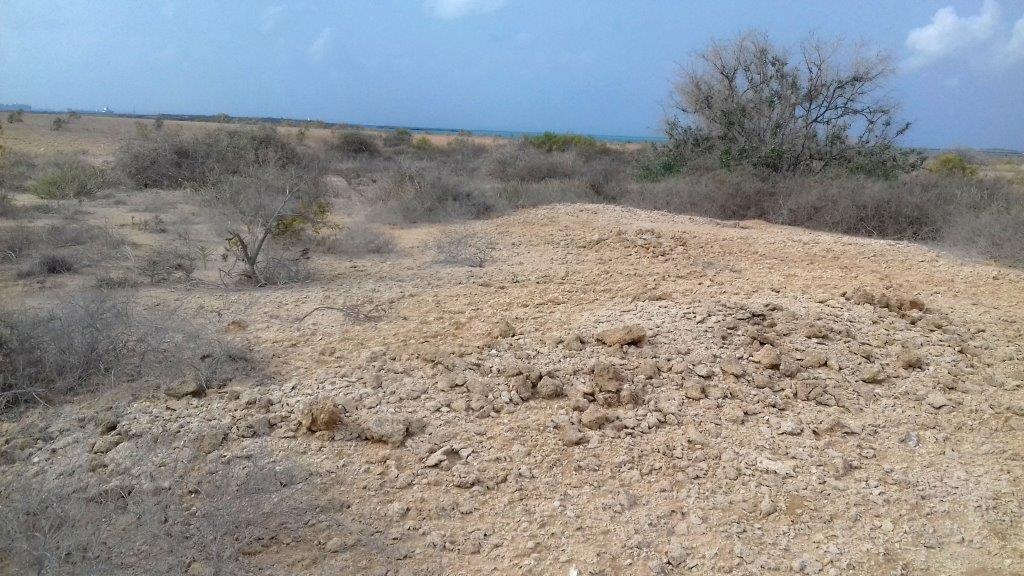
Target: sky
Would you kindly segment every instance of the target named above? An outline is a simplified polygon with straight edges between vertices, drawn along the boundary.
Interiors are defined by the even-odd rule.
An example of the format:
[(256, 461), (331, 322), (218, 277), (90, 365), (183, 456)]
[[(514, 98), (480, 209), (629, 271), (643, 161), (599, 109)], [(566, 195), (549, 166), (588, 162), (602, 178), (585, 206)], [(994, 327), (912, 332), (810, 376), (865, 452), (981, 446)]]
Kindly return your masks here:
[(837, 36), (891, 53), (897, 68), (888, 92), (903, 103), (902, 117), (914, 123), (905, 144), (932, 147), (1003, 147), (1024, 150), (1024, 0), (856, 0), (715, 0), (264, 0), (184, 1), (155, 0), (0, 0), (0, 103), (23, 103), (46, 109), (112, 109), (119, 112), (273, 116), (363, 124), (647, 136), (659, 134), (675, 75), (709, 40), (731, 38), (749, 28), (762, 29), (779, 42), (793, 46), (808, 35)]

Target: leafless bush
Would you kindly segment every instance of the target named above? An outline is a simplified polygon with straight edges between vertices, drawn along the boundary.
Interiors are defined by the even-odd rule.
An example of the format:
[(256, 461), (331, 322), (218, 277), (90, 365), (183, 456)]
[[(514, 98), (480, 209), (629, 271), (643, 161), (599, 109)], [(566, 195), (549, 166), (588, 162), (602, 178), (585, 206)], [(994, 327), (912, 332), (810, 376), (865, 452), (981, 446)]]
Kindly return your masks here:
[(11, 574), (59, 575), (68, 574), (94, 574), (111, 573), (112, 566), (97, 554), (103, 548), (102, 535), (98, 527), (110, 525), (116, 510), (106, 501), (88, 500), (74, 490), (69, 481), (30, 481), (26, 478), (12, 483), (2, 495), (3, 504), (0, 508), (0, 551)]
[(148, 388), (190, 377), (206, 388), (216, 388), (235, 376), (250, 371), (251, 367), (246, 355), (213, 339), (202, 329), (169, 313), (148, 312), (137, 308), (129, 292), (97, 291), (84, 293), (44, 309), (7, 309), (0, 313), (0, 409), (27, 402), (56, 400), (79, 391), (117, 384), (125, 389), (134, 386)]
[(38, 235), (35, 228), (29, 226), (24, 224), (16, 224), (16, 225), (0, 229), (0, 252), (8, 262), (16, 262), (31, 251), (37, 244), (37, 239)]
[(37, 166), (37, 159), (31, 155), (18, 151), (6, 149), (0, 150), (0, 189), (15, 191), (24, 190), (27, 184), (35, 173)]
[(261, 282), (260, 286), (282, 286), (309, 281), (313, 277), (313, 273), (304, 257), (292, 257), (269, 255), (259, 262), (256, 269)]
[(6, 192), (0, 192), (0, 217), (9, 218), (15, 218), (19, 213), (18, 207), (14, 203), (10, 194)]
[(281, 136), (270, 126), (257, 129), (219, 129), (188, 136), (169, 130), (150, 130), (136, 138), (125, 141), (118, 151), (115, 166), (130, 182), (142, 187), (165, 188), (192, 188), (208, 186), (233, 176), (244, 174), (254, 166), (290, 167), (302, 164), (304, 160), (291, 142)]
[(72, 258), (82, 266), (94, 262), (106, 260), (125, 246), (126, 241), (112, 229), (89, 224), (67, 222), (43, 226), (34, 226), (22, 224), (0, 229), (0, 251), (7, 262), (16, 263), (34, 254), (40, 256), (47, 252), (54, 252), (61, 256)]
[(413, 140), (412, 134), (409, 130), (402, 128), (398, 128), (387, 133), (383, 138), (383, 142), (385, 146), (391, 148), (411, 145)]
[(439, 263), (450, 265), (472, 267), (478, 268), (482, 267), (490, 260), (494, 250), (492, 242), (486, 237), (463, 228), (459, 228), (442, 233), (432, 244), (433, 250), (437, 256)]
[(316, 239), (316, 246), (320, 251), (336, 255), (348, 257), (359, 257), (369, 255), (384, 255), (393, 253), (396, 249), (395, 241), (391, 234), (377, 226), (361, 222), (349, 222), (338, 233), (325, 236), (321, 236)]
[(9, 310), (0, 321), (0, 359), (0, 407), (31, 400), (43, 400), (68, 394), (117, 372), (130, 345), (131, 335), (131, 317), (127, 300), (110, 295), (88, 295), (73, 300), (44, 312), (26, 311), (17, 314)]

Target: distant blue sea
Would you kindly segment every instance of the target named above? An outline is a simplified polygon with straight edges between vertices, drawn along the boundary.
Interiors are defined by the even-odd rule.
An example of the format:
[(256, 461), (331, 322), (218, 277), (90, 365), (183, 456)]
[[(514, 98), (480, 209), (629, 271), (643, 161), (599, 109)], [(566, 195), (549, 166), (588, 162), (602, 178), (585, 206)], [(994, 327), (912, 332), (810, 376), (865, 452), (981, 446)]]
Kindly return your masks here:
[[(515, 139), (527, 136), (534, 136), (543, 134), (543, 132), (492, 130), (467, 130), (440, 128), (404, 127), (414, 133), (438, 135), (456, 135), (463, 131), (475, 136), (483, 136)], [(625, 143), (657, 143), (666, 142), (667, 138), (656, 136), (638, 136), (591, 134), (578, 134), (584, 136), (588, 136), (601, 141)], [(401, 127), (393, 126), (368, 125), (363, 127), (375, 130), (393, 130)]]

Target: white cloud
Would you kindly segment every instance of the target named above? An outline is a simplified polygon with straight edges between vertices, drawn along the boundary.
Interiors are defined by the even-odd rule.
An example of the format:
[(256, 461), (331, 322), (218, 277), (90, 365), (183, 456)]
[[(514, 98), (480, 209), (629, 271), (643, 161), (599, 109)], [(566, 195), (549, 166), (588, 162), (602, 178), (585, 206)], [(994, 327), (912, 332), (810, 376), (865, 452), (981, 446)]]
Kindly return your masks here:
[(934, 15), (930, 24), (911, 30), (905, 43), (912, 53), (907, 63), (913, 67), (925, 65), (967, 48), (985, 43), (994, 36), (1001, 20), (999, 4), (994, 0), (985, 0), (978, 15), (960, 17), (952, 6), (941, 8)]
[(1024, 16), (1015, 22), (1010, 39), (1003, 50), (1004, 58), (1010, 62), (1019, 61), (1024, 60)]
[(285, 11), (285, 6), (281, 5), (273, 5), (267, 7), (262, 11), (260, 29), (262, 32), (267, 33), (276, 27), (281, 15)]
[(307, 56), (309, 60), (315, 63), (321, 62), (329, 53), (333, 43), (333, 29), (330, 27), (325, 27), (309, 46), (307, 50)]
[(471, 14), (477, 14), (491, 12), (501, 8), (506, 0), (425, 0), (426, 7), (431, 13), (440, 18), (448, 20), (459, 18)]

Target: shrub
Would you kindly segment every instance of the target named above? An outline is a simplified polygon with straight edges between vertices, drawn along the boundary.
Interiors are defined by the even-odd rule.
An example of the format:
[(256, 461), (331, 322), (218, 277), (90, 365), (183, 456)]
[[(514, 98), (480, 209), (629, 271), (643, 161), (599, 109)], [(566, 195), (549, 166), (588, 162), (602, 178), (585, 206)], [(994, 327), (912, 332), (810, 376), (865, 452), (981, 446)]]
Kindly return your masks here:
[(642, 151), (636, 154), (633, 165), (635, 179), (640, 182), (657, 182), (682, 173), (684, 162), (666, 146), (650, 145)]
[(29, 266), (18, 271), (19, 277), (27, 277), (43, 275), (54, 275), (75, 273), (78, 269), (78, 265), (75, 259), (69, 255), (53, 254), (46, 254), (41, 256)]
[(966, 177), (978, 176), (978, 168), (968, 162), (968, 159), (962, 154), (953, 152), (942, 154), (933, 159), (928, 165), (928, 170), (934, 173), (947, 176)]
[(543, 152), (531, 147), (513, 146), (506, 146), (493, 150), (488, 159), (486, 170), (489, 175), (502, 182), (539, 182), (547, 179), (560, 178), (569, 178), (575, 171), (574, 162), (577, 158), (570, 153), (560, 153), (552, 154)]
[(771, 222), (846, 234), (930, 243), (950, 248), (957, 248), (1012, 264), (1024, 261), (1024, 195), (1007, 183), (993, 179), (964, 180), (925, 174), (903, 176), (894, 180), (881, 180), (865, 177), (768, 176), (754, 171), (739, 170), (677, 176), (657, 183), (635, 185), (623, 202), (640, 207), (728, 219), (760, 219)]
[(277, 258), (278, 262), (272, 262), (263, 251), (275, 240), (295, 239), (310, 231), (316, 232), (325, 223), (329, 208), (325, 200), (326, 190), (317, 171), (263, 167), (250, 170), (247, 174), (234, 176), (215, 187), (203, 192), (202, 197), (206, 205), (218, 211), (224, 220), (228, 238), (227, 251), (233, 259), (232, 268), (224, 272), (235, 276), (234, 265), (240, 265), (242, 270), (237, 274), (258, 286), (278, 284), (292, 266), (286, 258)]
[(493, 246), (488, 238), (471, 232), (465, 229), (460, 228), (443, 233), (431, 245), (438, 258), (438, 262), (444, 264), (479, 268), (484, 266), (490, 259), (493, 252)]
[(37, 168), (37, 162), (35, 158), (27, 154), (18, 151), (14, 151), (4, 148), (0, 148), (0, 189), (11, 190), (24, 190), (26, 185), (31, 179)]
[(372, 156), (380, 153), (380, 148), (378, 142), (374, 136), (362, 132), (354, 131), (346, 131), (339, 133), (332, 144), (333, 149), (345, 155), (356, 156)]
[(412, 132), (404, 128), (399, 128), (389, 132), (384, 136), (383, 141), (384, 145), (388, 147), (398, 147), (410, 145), (413, 141)]
[(59, 116), (54, 118), (51, 124), (51, 131), (59, 131), (69, 122)]
[[(125, 240), (112, 230), (88, 224), (53, 224), (45, 227), (20, 225), (0, 229), (0, 254), (10, 263), (27, 262), (17, 273), (23, 277), (74, 272), (88, 265), (90, 261), (97, 261), (108, 258), (125, 246)], [(34, 259), (29, 261), (34, 254)]]
[(170, 244), (160, 244), (140, 260), (138, 264), (138, 270), (139, 274), (153, 284), (167, 283), (177, 279), (187, 282), (191, 279), (196, 270), (197, 255), (186, 247)]
[(95, 196), (107, 183), (107, 177), (105, 171), (76, 158), (60, 158), (43, 167), (39, 176), (29, 183), (27, 191), (41, 198), (59, 200), (76, 199), (81, 200)]
[(0, 192), (0, 217), (9, 218), (13, 218), (20, 215), (20, 211), (13, 201), (12, 196), (6, 192)]
[(536, 149), (546, 152), (566, 152), (570, 150), (591, 151), (599, 151), (607, 147), (606, 145), (592, 137), (573, 134), (559, 134), (552, 132), (545, 132), (540, 135), (528, 136), (524, 137), (524, 141), (530, 146)]
[(223, 129), (210, 130), (188, 137), (167, 130), (153, 131), (124, 143), (117, 153), (115, 166), (131, 182), (141, 187), (170, 188), (196, 188), (213, 185), (233, 176), (243, 174), (253, 166), (290, 167), (302, 164), (303, 160), (294, 146), (269, 126), (256, 129), (239, 130)]
[(377, 220), (389, 222), (435, 222), (455, 219), (480, 218), (490, 216), (498, 212), (500, 208), (497, 197), (488, 190), (466, 179), (432, 168), (402, 169), (392, 174), (381, 187), (371, 214)]
[(516, 209), (559, 203), (599, 203), (607, 200), (596, 193), (594, 189), (585, 179), (550, 179), (534, 183), (512, 182), (505, 184), (497, 193), (503, 204)]
[(11, 124), (24, 122), (24, 110), (16, 110), (8, 113), (7, 118), (8, 123)]
[(259, 286), (282, 286), (309, 281), (312, 277), (312, 272), (302, 257), (268, 256), (258, 262), (256, 269)]
[(316, 245), (321, 251), (331, 254), (349, 257), (358, 257), (368, 255), (384, 255), (393, 253), (396, 249), (394, 238), (388, 232), (377, 227), (360, 222), (353, 222), (344, 226), (340, 232), (334, 235), (318, 238)]
[(251, 368), (245, 355), (212, 339), (208, 333), (182, 320), (179, 311), (147, 313), (136, 306), (130, 293), (117, 291), (89, 291), (43, 309), (6, 309), (0, 313), (0, 409), (27, 402), (59, 400), (63, 396), (113, 383), (156, 386), (189, 377), (203, 388), (217, 388), (234, 377), (249, 372)]
[(431, 139), (426, 136), (418, 136), (411, 143), (411, 147), (415, 150), (420, 152), (427, 153), (436, 152), (438, 148), (432, 141)]
[(25, 401), (50, 399), (73, 392), (117, 371), (131, 341), (131, 316), (127, 300), (107, 295), (87, 295), (56, 306), (46, 312), (23, 312), (17, 315), (7, 312), (0, 319), (0, 408)]

